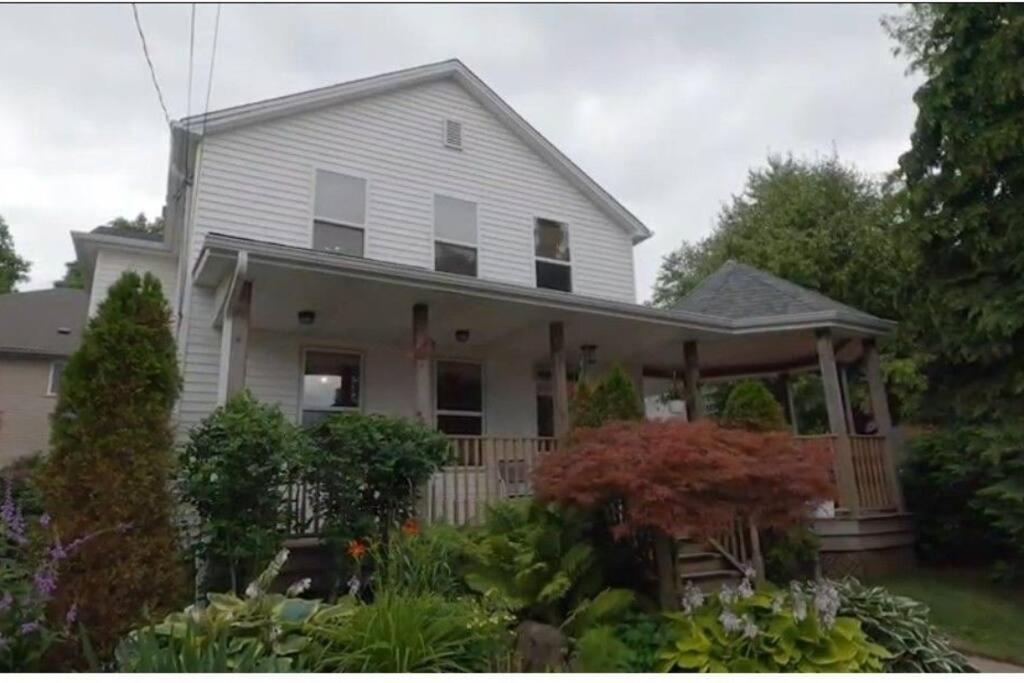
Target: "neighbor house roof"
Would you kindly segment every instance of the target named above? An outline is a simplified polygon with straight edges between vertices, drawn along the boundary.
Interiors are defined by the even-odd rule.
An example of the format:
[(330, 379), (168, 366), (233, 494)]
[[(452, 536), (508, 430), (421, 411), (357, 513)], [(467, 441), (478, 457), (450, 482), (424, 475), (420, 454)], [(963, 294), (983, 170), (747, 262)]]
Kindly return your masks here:
[(93, 229), (89, 234), (94, 235), (101, 235), (160, 243), (164, 242), (164, 237), (162, 232), (153, 233), (130, 229), (116, 227), (108, 225), (103, 225)]
[(735, 321), (765, 318), (791, 318), (827, 315), (839, 321), (890, 329), (895, 323), (864, 312), (781, 278), (743, 263), (729, 260), (702, 282), (674, 306), (676, 311), (714, 315)]
[(47, 290), (11, 293), (0, 296), (0, 353), (51, 356), (67, 356), (77, 349), (87, 317), (88, 295), (83, 289), (56, 288)]
[[(441, 62), (388, 73), (197, 115), (176, 121), (172, 126), (198, 134), (210, 134), (335, 105), (416, 85), (448, 79), (459, 84), (488, 111), (501, 121), (527, 145), (631, 235), (635, 245), (653, 234), (648, 228), (526, 121), (457, 58)], [(180, 136), (172, 135), (172, 147), (184, 144)], [(179, 157), (172, 148), (172, 159)]]

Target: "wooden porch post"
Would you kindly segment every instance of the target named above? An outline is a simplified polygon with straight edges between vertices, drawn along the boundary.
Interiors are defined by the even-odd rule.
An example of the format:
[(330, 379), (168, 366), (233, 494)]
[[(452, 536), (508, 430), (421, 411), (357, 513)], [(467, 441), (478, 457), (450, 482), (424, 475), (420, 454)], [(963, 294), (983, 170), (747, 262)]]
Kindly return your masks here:
[(841, 505), (845, 507), (854, 516), (858, 515), (860, 506), (852, 458), (852, 453), (846, 426), (841, 389), (839, 381), (831, 332), (827, 329), (817, 330), (817, 351), (831, 434), (836, 436), (835, 449), (835, 467)]
[(864, 351), (864, 366), (869, 388), (871, 407), (878, 434), (886, 438), (886, 466), (887, 474), (890, 479), (891, 493), (899, 511), (905, 511), (905, 504), (895, 464), (895, 454), (891, 435), (892, 429), (892, 421), (887, 398), (878, 349), (874, 339), (865, 339), (863, 343)]
[(853, 412), (853, 408), (851, 400), (849, 376), (849, 368), (845, 364), (839, 367), (839, 376), (844, 409), (844, 416), (847, 428), (847, 433), (852, 435), (857, 433)]
[(695, 421), (705, 416), (705, 409), (699, 386), (700, 377), (697, 341), (687, 341), (683, 343), (684, 366), (684, 398), (686, 405), (687, 417), (688, 421)]
[(239, 287), (237, 299), (226, 301), (221, 334), (221, 362), (218, 386), (218, 405), (223, 405), (232, 397), (244, 389), (252, 293), (252, 281), (244, 281)]
[(563, 322), (552, 322), (549, 326), (549, 339), (552, 391), (554, 436), (559, 439), (565, 438), (569, 432), (570, 426), (568, 396), (568, 389), (564, 326)]
[(427, 304), (419, 303), (413, 306), (413, 355), (415, 363), (415, 401), (416, 419), (421, 423), (428, 426), (433, 426), (433, 402), (431, 392), (431, 365), (433, 346), (429, 333), (429, 309)]

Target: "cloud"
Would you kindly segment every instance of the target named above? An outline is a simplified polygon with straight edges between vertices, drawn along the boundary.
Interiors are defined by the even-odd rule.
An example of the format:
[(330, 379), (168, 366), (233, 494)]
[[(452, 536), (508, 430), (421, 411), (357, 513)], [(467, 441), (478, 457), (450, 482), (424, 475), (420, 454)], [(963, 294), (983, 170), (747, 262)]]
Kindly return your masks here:
[[(721, 203), (741, 190), (748, 168), (763, 164), (768, 152), (791, 152), (808, 156), (837, 149), (841, 157), (874, 174), (889, 170), (907, 146), (915, 112), (911, 98), (916, 82), (904, 74), (905, 64), (893, 57), (878, 18), (896, 9), (884, 6), (614, 5), (223, 5), (211, 106), (218, 108), (452, 57), (460, 57), (528, 120), (652, 228), (657, 235), (636, 250), (638, 295), (646, 299), (663, 253), (709, 233)], [(0, 212), (11, 226), (18, 250), (33, 262), (31, 288), (50, 286), (73, 256), (68, 231), (89, 229), (117, 215), (160, 212), (166, 175), (168, 136), (128, 6), (7, 6), (0, 6), (0, 157)], [(198, 6), (192, 101), (187, 100), (189, 9), (187, 5), (140, 5), (138, 9), (172, 118), (204, 107), (215, 7)]]

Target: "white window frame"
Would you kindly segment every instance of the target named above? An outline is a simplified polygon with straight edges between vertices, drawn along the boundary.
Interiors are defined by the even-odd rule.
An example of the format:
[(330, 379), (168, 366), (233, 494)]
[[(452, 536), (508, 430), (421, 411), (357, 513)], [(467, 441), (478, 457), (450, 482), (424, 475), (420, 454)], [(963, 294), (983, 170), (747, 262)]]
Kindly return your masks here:
[[(454, 246), (473, 249), (476, 254), (476, 276), (461, 275), (465, 277), (480, 277), (481, 254), (479, 245), (480, 241), (480, 205), (478, 200), (454, 193), (439, 191), (433, 191), (430, 195), (432, 222), (431, 257), (431, 266), (434, 271), (454, 275), (460, 274), (437, 270), (436, 266), (437, 248), (437, 242)], [(438, 196), (474, 204), (474, 217), (476, 225), (476, 243), (470, 243), (465, 241), (440, 238), (437, 234), (436, 200)]]
[(54, 380), (57, 365), (63, 365), (62, 374), (64, 369), (66, 369), (67, 361), (66, 359), (59, 359), (51, 361), (49, 368), (47, 384), (45, 396), (50, 397), (54, 397), (58, 395), (58, 392), (54, 390)]
[[(363, 257), (366, 257), (369, 238), (369, 198), (371, 191), (371, 180), (368, 176), (344, 167), (321, 165), (316, 165), (311, 169), (310, 192), (309, 249), (315, 249), (315, 222), (322, 222), (341, 227), (361, 230), (363, 235)], [(363, 213), (364, 219), (361, 225), (353, 223), (341, 223), (335, 219), (318, 215), (316, 211), (316, 178), (319, 171), (344, 175), (362, 180), (365, 184)], [(347, 257), (347, 254), (340, 254)]]
[(304, 384), (306, 360), (308, 352), (313, 352), (359, 356), (359, 372), (360, 384), (358, 398), (358, 405), (354, 407), (311, 407), (307, 410), (314, 412), (326, 412), (339, 413), (350, 412), (359, 413), (363, 412), (366, 401), (365, 395), (366, 383), (366, 364), (364, 351), (356, 349), (330, 346), (312, 345), (300, 347), (298, 387), (298, 402), (297, 424), (301, 426), (303, 414), (307, 409), (304, 403)]
[[(433, 366), (433, 389), (432, 393), (434, 420), (434, 428), (438, 430), (438, 416), (444, 415), (460, 417), (479, 417), (481, 421), (481, 436), (487, 435), (487, 399), (486, 364), (481, 360), (455, 357), (439, 357), (434, 359)], [(480, 368), (481, 388), (481, 411), (469, 411), (442, 409), (438, 407), (438, 365), (445, 362), (475, 365)]]
[[(568, 293), (575, 292), (574, 264), (573, 257), (574, 252), (571, 226), (569, 222), (563, 219), (546, 216), (534, 216), (531, 225), (531, 252), (534, 258), (535, 266), (533, 270), (535, 281), (535, 288), (541, 288), (537, 282), (536, 269), (536, 261), (569, 267), (569, 278), (570, 288)], [(548, 257), (541, 257), (536, 254), (536, 232), (538, 220), (543, 220), (557, 223), (565, 227), (567, 242), (569, 246), (569, 259), (565, 260), (555, 259)], [(549, 291), (561, 291), (544, 287)]]

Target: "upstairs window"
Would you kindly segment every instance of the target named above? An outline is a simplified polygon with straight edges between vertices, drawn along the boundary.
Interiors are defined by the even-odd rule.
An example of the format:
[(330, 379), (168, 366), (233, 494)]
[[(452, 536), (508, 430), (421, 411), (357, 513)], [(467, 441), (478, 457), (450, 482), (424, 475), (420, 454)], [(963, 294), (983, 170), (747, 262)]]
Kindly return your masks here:
[(435, 194), (434, 201), (435, 266), (436, 271), (477, 277), (477, 205), (471, 202)]
[(316, 173), (316, 181), (314, 207), (313, 246), (316, 249), (360, 257), (364, 256), (364, 235), (366, 215), (366, 179), (318, 169)]
[(361, 403), (361, 356), (357, 354), (310, 350), (305, 353), (304, 360), (302, 403), (302, 425), (307, 426), (315, 424), (336, 412), (359, 410)]
[(571, 265), (568, 228), (566, 224), (547, 219), (537, 218), (535, 224), (534, 234), (535, 240), (536, 276), (537, 287), (572, 292)]
[(436, 428), (445, 434), (462, 435), (481, 435), (483, 431), (483, 387), (482, 366), (478, 363), (459, 361), (436, 361)]

